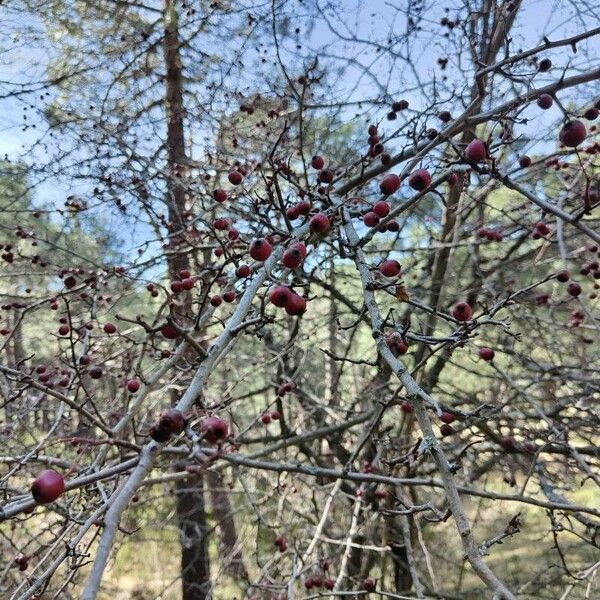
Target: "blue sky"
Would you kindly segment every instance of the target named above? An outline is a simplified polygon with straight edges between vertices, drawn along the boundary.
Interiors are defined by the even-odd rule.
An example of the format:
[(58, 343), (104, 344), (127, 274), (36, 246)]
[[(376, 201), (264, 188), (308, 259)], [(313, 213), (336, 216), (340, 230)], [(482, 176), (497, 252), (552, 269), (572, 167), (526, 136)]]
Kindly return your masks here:
[[(552, 40), (598, 26), (599, 16), (590, 14), (583, 23), (572, 15), (571, 3), (561, 0), (550, 3), (546, 0), (524, 0), (514, 35), (516, 48), (538, 44), (544, 31)], [(26, 81), (32, 78), (43, 76), (46, 54), (35, 48), (21, 46), (23, 26), (35, 24), (31, 17), (15, 13), (5, 20), (4, 47), (10, 44), (11, 38), (17, 41), (10, 52), (4, 52), (0, 58), (0, 81)], [(44, 108), (37, 95), (32, 97), (35, 108), (28, 111), (29, 122), (39, 125), (36, 129), (22, 130), (23, 99), (6, 98), (0, 100), (0, 156), (8, 155), (9, 159), (28, 158), (28, 149), (35, 141), (39, 132), (45, 130), (40, 108)], [(386, 38), (390, 24), (390, 3), (377, 0), (341, 0), (334, 4), (345, 16), (341, 22), (332, 18), (332, 25), (342, 36), (351, 31), (358, 31), (358, 36), (367, 39)], [(352, 44), (338, 40), (324, 21), (317, 21), (310, 39), (310, 45), (321, 48), (324, 53), (356, 52), (359, 59), (368, 65), (372, 58), (369, 47), (358, 49)], [(349, 69), (335, 83), (335, 88), (341, 96), (356, 98), (368, 98), (374, 95), (369, 77), (355, 69)], [(438, 54), (439, 40), (432, 36), (424, 42), (416, 41), (413, 46), (414, 69), (428, 79), (435, 68), (435, 58)], [(35, 199), (62, 206), (65, 196), (74, 192), (84, 192), (85, 188), (73, 188), (73, 181), (49, 180), (39, 185), (35, 191)], [(547, 129), (554, 120), (561, 117), (556, 108), (541, 115), (533, 106), (524, 114), (534, 116), (531, 127)], [(437, 23), (444, 14), (443, 7), (457, 3), (433, 1), (428, 4), (434, 8), (426, 13), (427, 18)], [(566, 49), (562, 49), (554, 55), (557, 64), (565, 64), (566, 60), (576, 62), (584, 60), (583, 53), (575, 56)], [(372, 72), (379, 78), (390, 81), (390, 88), (394, 87), (394, 73), (385, 74), (385, 64), (374, 62)], [(586, 44), (597, 61), (600, 49), (598, 37)], [(407, 88), (413, 87), (409, 68), (402, 72), (402, 85)], [(407, 92), (405, 96), (417, 110), (422, 98)], [(385, 111), (378, 109), (372, 117), (382, 119)], [(327, 13), (328, 2), (319, 0), (319, 6)], [(399, 20), (395, 25), (400, 32), (406, 24)], [(558, 74), (554, 71), (546, 77), (548, 81), (555, 79)], [(395, 6), (405, 6), (404, 0), (396, 0)], [(139, 241), (134, 234), (132, 241), (135, 246)], [(0, 95), (6, 87), (0, 84)], [(585, 2), (578, 5), (585, 7)]]

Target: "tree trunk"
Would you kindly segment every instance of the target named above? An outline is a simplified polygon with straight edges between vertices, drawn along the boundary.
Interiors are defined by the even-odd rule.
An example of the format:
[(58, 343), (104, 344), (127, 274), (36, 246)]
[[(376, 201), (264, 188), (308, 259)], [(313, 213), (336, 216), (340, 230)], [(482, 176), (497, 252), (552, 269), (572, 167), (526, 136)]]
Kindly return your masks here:
[(204, 488), (202, 476), (190, 476), (187, 480), (179, 481), (176, 488), (176, 505), (180, 529), (181, 559), (182, 600), (203, 600), (210, 597), (210, 569), (207, 542), (207, 530), (204, 500)]
[[(175, 0), (165, 0), (164, 9), (164, 23), (165, 27), (163, 47), (166, 73), (166, 86), (165, 109), (167, 121), (167, 201), (169, 220), (170, 245), (177, 247), (178, 236), (184, 236), (185, 189), (177, 176), (181, 173), (181, 159), (185, 154), (185, 150), (182, 71), (179, 44), (178, 21)], [(210, 596), (210, 569), (207, 542), (207, 528), (204, 501), (204, 486), (203, 479), (200, 475), (178, 483), (176, 487), (176, 506), (180, 531), (182, 594), (182, 600), (203, 600)], [(190, 264), (187, 254), (175, 252), (168, 255), (167, 261), (169, 277), (174, 278), (182, 269), (189, 269)], [(187, 293), (182, 311), (185, 316), (191, 306), (191, 296)]]

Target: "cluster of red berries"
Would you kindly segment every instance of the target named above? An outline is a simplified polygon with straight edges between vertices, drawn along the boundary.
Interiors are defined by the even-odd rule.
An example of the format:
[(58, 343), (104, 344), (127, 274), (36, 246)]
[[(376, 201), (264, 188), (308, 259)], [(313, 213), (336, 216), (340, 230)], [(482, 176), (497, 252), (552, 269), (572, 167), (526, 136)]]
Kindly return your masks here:
[(451, 425), (455, 420), (455, 415), (447, 411), (443, 411), (440, 416), (440, 420), (442, 421), (442, 425), (440, 427), (440, 432), (442, 436), (446, 436), (453, 435), (454, 431)]
[[(370, 125), (368, 128), (368, 141), (369, 147), (368, 156), (372, 158), (381, 155), (383, 156), (384, 150), (385, 149), (383, 143), (381, 143), (378, 133), (377, 127), (374, 125)], [(388, 160), (387, 157), (381, 161), (385, 164)]]
[(393, 332), (386, 335), (384, 339), (386, 344), (391, 351), (395, 354), (405, 354), (408, 350), (408, 345), (402, 335), (398, 332)]
[(279, 385), (277, 389), (277, 396), (283, 397), (284, 396), (289, 392), (291, 392), (294, 388), (295, 390), (295, 384), (291, 381), (286, 381)]
[(489, 241), (501, 242), (503, 240), (503, 236), (501, 232), (497, 230), (486, 228), (480, 228), (477, 232), (478, 237), (483, 239), (487, 239)]
[(312, 207), (309, 201), (303, 199), (296, 203), (286, 209), (286, 217), (291, 221), (298, 219), (302, 216), (306, 216), (309, 214)]
[(387, 115), (387, 119), (391, 121), (397, 119), (397, 113), (407, 109), (409, 106), (409, 102), (404, 99), (400, 99), (402, 100), (394, 101), (391, 105), (391, 111)]
[(532, 236), (535, 239), (539, 239), (544, 237), (548, 235), (551, 231), (550, 227), (543, 221), (540, 221), (535, 224)]
[(305, 244), (300, 241), (291, 244), (284, 252), (282, 256), (282, 263), (286, 268), (293, 269), (300, 267), (307, 255), (307, 250)]
[(173, 293), (177, 294), (181, 292), (190, 290), (194, 287), (195, 283), (195, 278), (193, 278), (188, 270), (183, 270), (178, 273), (178, 278), (170, 282), (170, 288)]
[(322, 575), (318, 574), (306, 578), (304, 584), (306, 589), (310, 590), (314, 588), (324, 588), (328, 590), (333, 590), (335, 586), (335, 580), (329, 577), (323, 577)]
[(266, 425), (270, 424), (272, 420), (279, 420), (281, 417), (281, 413), (277, 410), (275, 410), (271, 412), (266, 412), (261, 415), (261, 422)]
[(268, 295), (269, 301), (274, 305), (285, 310), (288, 315), (293, 316), (298, 316), (305, 312), (307, 304), (306, 299), (293, 291), (289, 286), (277, 285), (271, 288)]

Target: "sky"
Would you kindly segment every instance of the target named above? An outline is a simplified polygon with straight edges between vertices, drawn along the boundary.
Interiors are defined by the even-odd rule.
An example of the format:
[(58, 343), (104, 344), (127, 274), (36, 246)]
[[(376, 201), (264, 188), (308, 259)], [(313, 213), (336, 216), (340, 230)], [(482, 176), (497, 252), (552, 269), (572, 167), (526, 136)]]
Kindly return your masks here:
[[(354, 46), (338, 40), (331, 28), (342, 35), (355, 30), (365, 39), (379, 38), (388, 31), (390, 15), (389, 5), (404, 6), (406, 1), (384, 2), (380, 0), (337, 0), (334, 6), (345, 13), (345, 22), (339, 22), (332, 17), (330, 27), (323, 21), (317, 21), (312, 32), (311, 44), (320, 46), (324, 52), (351, 52), (356, 50)], [(544, 31), (551, 40), (598, 26), (600, 17), (592, 12), (583, 21), (570, 17), (572, 3), (565, 0), (524, 0), (515, 34), (517, 48), (537, 45)], [(3, 21), (4, 28), (0, 58), (0, 81), (26, 81), (35, 76), (43, 75), (43, 67), (47, 56), (37, 48), (24, 46), (22, 34), (24, 25), (36, 24), (34, 16), (10, 13)], [(1, 98), (7, 87), (0, 83), (0, 157), (6, 155), (12, 160), (28, 156), (28, 150), (35, 141), (39, 131), (45, 130), (39, 102), (35, 102), (38, 110), (28, 110), (30, 123), (36, 123), (37, 129), (22, 130), (23, 98)], [(339, 92), (356, 98), (373, 97), (373, 86), (368, 74), (350, 69), (335, 83)], [(38, 185), (34, 194), (34, 199), (62, 206), (66, 196), (72, 192), (85, 192), (73, 187), (74, 181), (49, 180)], [(417, 40), (413, 46), (414, 68), (416, 73), (425, 72), (433, 65), (432, 55), (437, 49), (437, 40), (432, 36), (425, 45)], [(544, 115), (536, 114), (531, 126), (539, 129), (548, 127), (561, 114), (551, 109)], [(427, 3), (432, 9), (426, 13), (428, 19), (438, 21), (444, 14), (443, 7), (454, 3), (435, 0)], [(600, 53), (600, 37), (596, 37), (588, 46), (597, 60)], [(324, 12), (328, 15), (328, 1), (314, 0)], [(566, 49), (562, 49), (557, 53), (557, 62), (564, 62)], [(367, 64), (370, 59), (367, 49), (358, 56)], [(131, 243), (136, 246), (139, 242), (138, 236), (132, 236)], [(548, 75), (548, 82), (556, 78), (556, 72)], [(398, 22), (397, 27), (401, 31), (405, 23)], [(578, 2), (579, 6), (586, 10), (585, 2)], [(372, 69), (376, 72), (378, 63), (374, 63)], [(386, 77), (386, 73), (378, 73), (378, 77)], [(405, 96), (412, 101), (411, 95), (408, 91)], [(570, 54), (576, 62), (580, 57)], [(406, 87), (410, 88), (410, 82), (406, 82)], [(0, 6), (0, 11), (8, 9)]]

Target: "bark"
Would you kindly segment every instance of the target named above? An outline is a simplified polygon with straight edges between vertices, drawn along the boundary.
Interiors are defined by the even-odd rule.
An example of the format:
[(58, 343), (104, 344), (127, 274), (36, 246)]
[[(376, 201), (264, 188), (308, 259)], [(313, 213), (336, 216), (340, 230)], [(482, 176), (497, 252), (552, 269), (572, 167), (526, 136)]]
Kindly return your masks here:
[(196, 477), (178, 483), (176, 490), (176, 504), (180, 530), (181, 558), (182, 600), (203, 600), (210, 597), (210, 569), (207, 542), (207, 530), (204, 500), (203, 477)]
[[(178, 235), (183, 235), (183, 214), (185, 210), (185, 188), (179, 184), (176, 176), (180, 169), (185, 152), (183, 89), (182, 69), (180, 56), (178, 22), (175, 0), (165, 0), (164, 9), (165, 29), (163, 47), (166, 75), (165, 108), (167, 123), (167, 201), (169, 220), (169, 230), (171, 246), (176, 247)], [(182, 600), (203, 600), (210, 596), (210, 569), (208, 552), (206, 515), (204, 501), (204, 484), (202, 476), (197, 476), (192, 487), (189, 481), (179, 482), (176, 487), (176, 506), (180, 532), (181, 558)], [(188, 255), (184, 253), (172, 253), (167, 258), (168, 273), (171, 278), (190, 266)], [(186, 294), (183, 313), (187, 313), (186, 309), (191, 307), (191, 298)], [(175, 396), (171, 402), (177, 401)]]
[[(174, 0), (165, 0), (165, 34), (163, 47), (166, 75), (166, 91), (165, 100), (167, 124), (167, 199), (170, 241), (173, 248), (183, 239), (185, 229), (186, 193), (185, 186), (181, 184), (179, 175), (183, 175), (186, 153), (184, 118), (183, 82), (178, 25), (178, 17)], [(182, 541), (181, 561), (183, 600), (202, 600), (210, 596), (210, 575), (204, 490), (204, 478), (199, 474), (196, 486), (190, 489), (186, 483), (177, 487), (177, 509)], [(227, 494), (215, 489), (219, 483), (210, 478), (205, 482), (210, 494), (213, 511), (219, 526), (221, 562), (230, 565), (232, 574), (241, 577), (246, 577), (230, 501)], [(191, 270), (189, 254), (176, 252), (167, 256), (168, 274), (173, 279), (182, 270)], [(179, 307), (178, 321), (184, 326), (192, 324), (192, 295), (186, 292)], [(171, 403), (176, 403), (178, 399), (175, 395)]]

